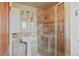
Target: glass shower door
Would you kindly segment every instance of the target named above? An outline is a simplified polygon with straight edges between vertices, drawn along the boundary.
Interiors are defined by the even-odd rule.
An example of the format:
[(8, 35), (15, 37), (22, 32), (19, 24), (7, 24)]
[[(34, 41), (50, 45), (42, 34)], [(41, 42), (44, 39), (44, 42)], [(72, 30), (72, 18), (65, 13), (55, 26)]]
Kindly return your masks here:
[(64, 3), (60, 3), (62, 4), (57, 5), (57, 55), (61, 56), (59, 55), (63, 56), (65, 53), (65, 46), (64, 42), (65, 44), (64, 39), (65, 41), (64, 36)]

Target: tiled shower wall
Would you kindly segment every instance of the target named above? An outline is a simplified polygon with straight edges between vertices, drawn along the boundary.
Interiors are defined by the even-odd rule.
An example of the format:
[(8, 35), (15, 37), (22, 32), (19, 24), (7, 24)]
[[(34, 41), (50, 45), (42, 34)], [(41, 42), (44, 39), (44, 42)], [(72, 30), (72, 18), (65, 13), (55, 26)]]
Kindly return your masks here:
[[(60, 37), (60, 40), (58, 41), (60, 45), (60, 48), (63, 49), (63, 54), (61, 50), (61, 54), (60, 54), (60, 52), (58, 52), (59, 54), (58, 55), (70, 55), (70, 32), (69, 32), (69, 24), (71, 24), (69, 23), (70, 19), (69, 19), (69, 10), (71, 10), (69, 9), (69, 4), (68, 3), (63, 3), (64, 6), (61, 6), (61, 3), (58, 5), (55, 6), (56, 6), (49, 9), (49, 11), (46, 11), (49, 12), (49, 13), (47, 13), (45, 11), (43, 11), (40, 13), (40, 11), (38, 11), (40, 15), (38, 17), (39, 17), (41, 16), (44, 17), (44, 15), (49, 14), (48, 17), (50, 17), (50, 14), (49, 13), (51, 12), (51, 16), (53, 16), (54, 18), (52, 18), (52, 21), (53, 19), (56, 21), (57, 19), (58, 23), (60, 22), (58, 20), (61, 19), (61, 21), (63, 22), (63, 24), (60, 23), (60, 25), (64, 25), (64, 27), (62, 29), (64, 29), (63, 33), (64, 32), (63, 35), (61, 35), (61, 37), (60, 36), (58, 37), (59, 40), (59, 37)], [(54, 46), (56, 46), (56, 47), (54, 47), (55, 49), (54, 51), (56, 52), (52, 54), (52, 55), (54, 54), (57, 55), (56, 53), (57, 53), (58, 50), (56, 50), (58, 45), (56, 46), (56, 44), (58, 44), (57, 41), (55, 40), (54, 42), (52, 41), (52, 43), (54, 43)], [(41, 49), (40, 47), (38, 48), (40, 53), (42, 54), (43, 53), (43, 55), (47, 55), (48, 54), (48, 52), (44, 52), (46, 50), (44, 49), (44, 51), (43, 51), (43, 49)], [(39, 31), (39, 37), (38, 37), (38, 40), (39, 40), (38, 44), (41, 44), (41, 43), (39, 43), (39, 42), (41, 42), (42, 40), (41, 40), (42, 38), (41, 38), (42, 36), (41, 36), (42, 35), (41, 32)], [(59, 10), (54, 8), (58, 8), (57, 6), (60, 6)], [(41, 21), (37, 24), (42, 23), (43, 21)], [(47, 40), (48, 38), (45, 39), (46, 42), (48, 42)], [(64, 11), (61, 11), (61, 8), (64, 7), (62, 10)], [(56, 12), (56, 14), (53, 13), (53, 11)], [(49, 47), (47, 46), (49, 44), (45, 45), (46, 47)], [(63, 46), (61, 47), (61, 43), (62, 43)], [(59, 11), (59, 13), (57, 13), (57, 10)], [(38, 19), (38, 22), (41, 18)], [(52, 15), (52, 12), (54, 15)], [(49, 21), (51, 18), (49, 18)], [(43, 19), (45, 21), (46, 19)], [(58, 26), (57, 24), (54, 24)], [(63, 42), (62, 42), (62, 39), (63, 39)], [(54, 17), (55, 15), (56, 17)], [(55, 20), (54, 18), (56, 18)], [(45, 34), (42, 34), (45, 35)], [(55, 39), (56, 37), (54, 38)], [(44, 40), (44, 37), (43, 40)], [(53, 40), (53, 39), (50, 39)], [(58, 14), (60, 14), (58, 15)], [(59, 31), (59, 29), (58, 30)], [(63, 36), (63, 35), (65, 35)], [(64, 37), (62, 38), (62, 37)], [(62, 47), (64, 47), (62, 48)], [(55, 9), (55, 10), (54, 9)], [(44, 12), (45, 12), (45, 13)], [(64, 13), (63, 12), (64, 12)], [(45, 13), (46, 13), (46, 14)], [(63, 13), (63, 14), (62, 13)], [(61, 15), (62, 14), (62, 15)], [(59, 18), (58, 18), (59, 17)], [(39, 25), (38, 25), (39, 26)], [(59, 27), (58, 27), (59, 28)], [(40, 29), (39, 29), (40, 30)], [(55, 29), (56, 30), (56, 29)], [(44, 30), (45, 31), (45, 30)], [(53, 32), (53, 31), (52, 31)], [(57, 31), (56, 31), (57, 32)], [(55, 33), (54, 33), (55, 34)], [(60, 33), (61, 34), (61, 33)], [(52, 35), (53, 36), (53, 35)], [(56, 41), (56, 42), (55, 41)], [(44, 42), (43, 42), (44, 43)], [(61, 42), (61, 43), (60, 42)], [(64, 45), (63, 44), (64, 44)], [(53, 46), (52, 46), (53, 47)]]

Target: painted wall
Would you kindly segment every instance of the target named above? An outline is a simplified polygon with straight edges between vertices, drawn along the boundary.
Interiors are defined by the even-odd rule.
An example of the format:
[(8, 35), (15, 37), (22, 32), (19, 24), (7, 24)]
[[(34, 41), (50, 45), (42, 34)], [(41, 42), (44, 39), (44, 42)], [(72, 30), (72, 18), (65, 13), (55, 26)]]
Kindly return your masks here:
[[(35, 26), (32, 28), (33, 31), (31, 31), (31, 34), (35, 36), (32, 38), (35, 39), (35, 44), (36, 44), (36, 46), (33, 44), (33, 46), (35, 46), (37, 50), (37, 18), (36, 18), (36, 8), (33, 7), (30, 7), (30, 6), (24, 6), (24, 5), (20, 5), (20, 4), (13, 3), (11, 4), (11, 11), (10, 11), (10, 55), (12, 55), (12, 40), (13, 38), (12, 38), (12, 33), (22, 33), (22, 34), (24, 33), (25, 34), (26, 33), (26, 36), (28, 31), (27, 30), (23, 30), (22, 27), (21, 27), (22, 25), (21, 25), (21, 22), (22, 22), (20, 14), (22, 10), (28, 10), (34, 12), (34, 24)], [(31, 36), (30, 36), (31, 37)], [(27, 37), (26, 38), (27, 38)], [(16, 43), (17, 44), (17, 43)], [(19, 50), (18, 50), (19, 51)], [(18, 53), (19, 53), (19, 52)]]
[[(19, 32), (29, 32), (29, 30), (30, 30), (31, 32), (37, 32), (37, 28), (36, 27), (37, 26), (37, 20), (36, 20), (36, 8), (33, 7), (30, 7), (30, 6), (24, 6), (24, 5), (16, 4), (16, 3), (12, 3), (12, 6), (11, 6), (10, 19), (12, 20), (10, 21), (11, 23), (10, 24), (12, 25), (10, 26), (11, 32), (16, 32), (19, 33)], [(22, 24), (21, 23), (22, 23), (22, 20), (20, 14), (22, 10), (30, 11), (34, 13), (34, 19), (33, 20), (34, 20), (34, 26), (32, 27), (32, 30), (31, 29), (29, 29), (26, 31), (26, 29), (22, 29)], [(16, 23), (14, 24), (14, 23)], [(16, 25), (17, 24), (17, 25)], [(33, 28), (34, 27), (34, 28)]]
[(71, 7), (70, 12), (70, 32), (71, 44), (71, 55), (79, 56), (79, 10), (78, 12), (79, 8), (79, 3), (75, 2), (76, 3), (72, 2), (74, 3), (70, 3), (70, 9)]
[(4, 55), (9, 55), (8, 52), (9, 39), (9, 8), (8, 10), (9, 6), (9, 3), (4, 2), (0, 3), (0, 55), (4, 56), (2, 55), (6, 56)]
[(21, 31), (21, 29), (20, 26), (21, 28), (20, 23), (20, 14), (21, 10), (19, 8), (11, 7), (10, 16), (10, 33), (20, 33)]
[(64, 8), (65, 13), (64, 11), (65, 15), (64, 13), (65, 17), (65, 22), (64, 20), (65, 24), (65, 40), (66, 38), (65, 43), (66, 41), (65, 47), (65, 51), (66, 51), (65, 55), (70, 55), (70, 49), (71, 51), (70, 45), (71, 41), (70, 43), (70, 3), (66, 2), (68, 3), (64, 3), (65, 8), (64, 6), (65, 10)]

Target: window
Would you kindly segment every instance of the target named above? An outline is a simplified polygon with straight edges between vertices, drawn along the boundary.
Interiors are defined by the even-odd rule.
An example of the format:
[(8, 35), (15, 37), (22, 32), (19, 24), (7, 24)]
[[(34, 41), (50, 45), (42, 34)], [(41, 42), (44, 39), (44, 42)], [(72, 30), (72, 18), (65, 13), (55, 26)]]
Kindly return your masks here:
[(33, 32), (34, 30), (34, 18), (33, 17), (34, 13), (31, 11), (22, 10), (21, 13), (21, 24), (22, 28), (21, 26), (22, 32)]
[(22, 21), (22, 29), (26, 29), (27, 28), (27, 24), (26, 21)]

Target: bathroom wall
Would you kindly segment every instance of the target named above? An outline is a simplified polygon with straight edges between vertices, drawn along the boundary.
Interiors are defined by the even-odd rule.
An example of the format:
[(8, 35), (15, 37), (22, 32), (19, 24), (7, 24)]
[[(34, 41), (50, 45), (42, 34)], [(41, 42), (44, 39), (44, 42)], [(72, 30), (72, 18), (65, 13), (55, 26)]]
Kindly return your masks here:
[(1, 22), (2, 24), (1, 15), (1, 11), (0, 14), (0, 56), (1, 54), (1, 29), (2, 25)]
[(70, 3), (70, 33), (71, 45), (71, 55), (74, 56), (79, 56), (79, 3), (77, 2), (72, 2), (74, 3)]
[(21, 10), (20, 9), (15, 7), (11, 7), (10, 16), (10, 33), (20, 33), (21, 32), (20, 19), (20, 14)]
[[(28, 32), (30, 29), (26, 31), (25, 29), (22, 29), (22, 23), (21, 25), (22, 20), (20, 14), (22, 10), (25, 10), (30, 11), (34, 13), (34, 28), (31, 29), (35, 32), (37, 32), (37, 27), (36, 29), (37, 24), (36, 15), (36, 8), (28, 6), (25, 6), (20, 4), (12, 3), (11, 10), (12, 8), (12, 15), (16, 15), (14, 16), (11, 16), (12, 18), (13, 19), (15, 18), (16, 21), (15, 22), (19, 24), (16, 25), (16, 24), (12, 27), (16, 26), (17, 27), (18, 31), (23, 32)], [(16, 10), (13, 10), (14, 9)], [(18, 14), (16, 14), (16, 13), (17, 13)], [(16, 19), (17, 19), (18, 20), (16, 20)], [(13, 21), (14, 21), (15, 20), (13, 20)], [(19, 22), (20, 23), (18, 23), (18, 22)], [(18, 26), (19, 26), (19, 27), (18, 28)]]
[[(10, 37), (10, 55), (12, 55), (12, 49), (16, 50), (15, 48), (17, 47), (13, 48), (12, 48), (12, 39), (13, 41), (12, 35), (13, 33), (17, 33), (18, 35), (22, 35), (19, 37), (23, 38), (21, 37), (26, 37), (27, 40), (27, 37), (33, 37), (31, 38), (35, 40), (34, 41), (31, 46), (31, 48), (32, 46), (34, 51), (38, 50), (37, 49), (37, 23), (36, 12), (36, 8), (30, 6), (20, 5), (22, 4), (11, 3), (11, 7), (10, 16), (10, 34), (11, 32)], [(34, 20), (33, 18), (34, 22), (34, 27), (33, 28), (28, 30), (26, 29), (22, 29), (22, 27), (20, 26), (22, 26), (21, 22), (22, 22), (21, 16), (20, 15), (22, 10), (26, 10), (29, 11), (34, 12)], [(17, 49), (18, 51), (17, 50), (18, 53), (17, 54), (19, 55), (19, 52), (18, 48), (20, 47), (19, 45)], [(33, 30), (34, 31), (29, 31), (29, 30)], [(13, 44), (14, 45), (18, 44), (16, 43), (17, 44)], [(33, 43), (34, 43), (34, 44), (33, 45)], [(25, 49), (26, 49), (26, 48), (25, 47)], [(34, 49), (35, 47), (35, 50)], [(34, 52), (33, 51), (33, 53), (34, 53)]]
[(65, 40), (66, 38), (65, 43), (66, 41), (65, 47), (65, 51), (66, 53), (64, 54), (68, 56), (71, 55), (71, 48), (70, 44), (71, 46), (70, 42), (71, 44), (70, 35), (70, 3), (66, 2), (65, 4), (64, 2), (64, 7), (65, 5), (64, 9), (65, 13), (64, 11), (65, 15), (64, 13), (65, 17), (65, 22), (64, 20), (65, 24)]
[(1, 2), (0, 5), (0, 55), (4, 56), (9, 55), (8, 53), (9, 41), (9, 3), (5, 2)]

